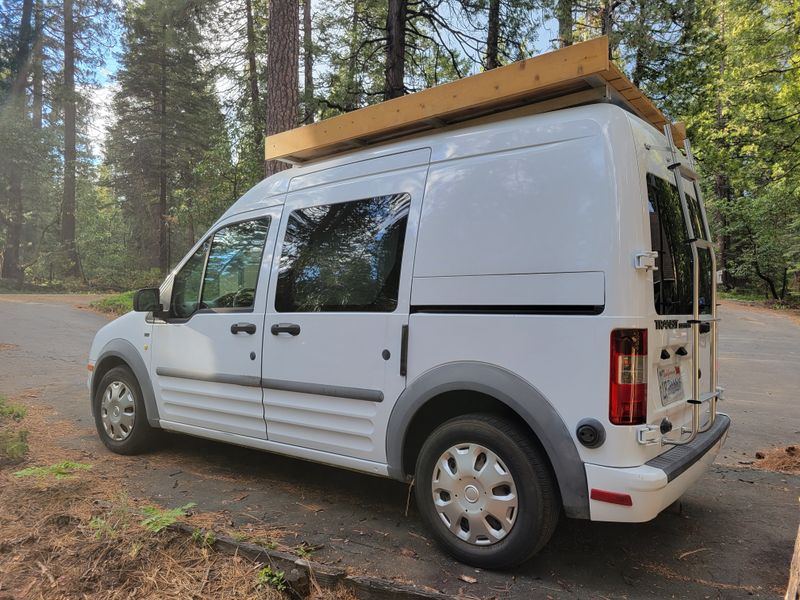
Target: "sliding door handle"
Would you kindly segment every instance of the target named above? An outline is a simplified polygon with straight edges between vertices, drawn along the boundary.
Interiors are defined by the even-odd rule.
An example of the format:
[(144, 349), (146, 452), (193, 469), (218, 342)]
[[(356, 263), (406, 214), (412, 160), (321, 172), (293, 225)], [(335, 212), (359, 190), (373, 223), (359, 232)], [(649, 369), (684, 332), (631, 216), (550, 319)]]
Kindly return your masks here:
[(231, 326), (230, 330), (232, 334), (237, 334), (241, 332), (244, 332), (252, 335), (256, 333), (257, 329), (256, 325), (251, 323), (236, 323)]
[(278, 323), (271, 326), (271, 333), (274, 335), (278, 335), (282, 333), (287, 333), (293, 336), (299, 335), (301, 330), (300, 325), (291, 323)]

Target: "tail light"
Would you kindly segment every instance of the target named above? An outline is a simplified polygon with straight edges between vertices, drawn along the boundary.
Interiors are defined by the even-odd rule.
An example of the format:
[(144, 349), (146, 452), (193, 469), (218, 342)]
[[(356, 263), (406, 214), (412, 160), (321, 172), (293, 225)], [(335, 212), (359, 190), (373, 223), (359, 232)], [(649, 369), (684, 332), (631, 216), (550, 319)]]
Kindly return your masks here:
[(617, 425), (634, 425), (646, 423), (647, 397), (647, 329), (616, 329), (611, 332), (610, 352), (611, 350), (609, 413), (610, 423)]

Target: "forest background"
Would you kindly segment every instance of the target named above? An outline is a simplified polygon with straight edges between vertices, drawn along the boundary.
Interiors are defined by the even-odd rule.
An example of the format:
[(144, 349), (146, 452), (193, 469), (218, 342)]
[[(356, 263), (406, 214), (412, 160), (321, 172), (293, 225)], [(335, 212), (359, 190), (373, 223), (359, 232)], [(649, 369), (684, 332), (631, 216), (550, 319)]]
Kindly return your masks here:
[(263, 135), (323, 119), (601, 35), (610, 36), (612, 58), (672, 119), (685, 122), (703, 178), (704, 192), (718, 248), (725, 291), (796, 303), (800, 286), (800, 0), (134, 0), (0, 0), (0, 289), (123, 290), (156, 284), (236, 198), (282, 164), (263, 161)]

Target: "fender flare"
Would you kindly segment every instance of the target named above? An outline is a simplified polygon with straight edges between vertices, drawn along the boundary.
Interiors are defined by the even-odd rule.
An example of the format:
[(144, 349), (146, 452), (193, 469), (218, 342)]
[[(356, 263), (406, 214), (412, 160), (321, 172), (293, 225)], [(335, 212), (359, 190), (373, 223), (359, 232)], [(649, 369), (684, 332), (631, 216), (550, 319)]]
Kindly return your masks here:
[(575, 518), (589, 518), (589, 502), (586, 472), (575, 443), (562, 419), (549, 401), (533, 385), (509, 371), (488, 363), (464, 361), (444, 364), (424, 373), (408, 385), (395, 404), (388, 423), (386, 445), (388, 469), (391, 477), (400, 480), (406, 479), (403, 461), (403, 451), (408, 428), (414, 416), (431, 398), (446, 392), (463, 390), (483, 393), (500, 401), (523, 419), (538, 438), (552, 464), (566, 515)]
[[(108, 342), (102, 349), (95, 363), (95, 374), (100, 366), (107, 358), (114, 357), (120, 359), (131, 369), (141, 388), (148, 421), (151, 427), (160, 428), (158, 408), (156, 402), (153, 386), (145, 363), (137, 349), (128, 340), (117, 338)], [(93, 374), (92, 381), (90, 402), (94, 413), (95, 378)]]

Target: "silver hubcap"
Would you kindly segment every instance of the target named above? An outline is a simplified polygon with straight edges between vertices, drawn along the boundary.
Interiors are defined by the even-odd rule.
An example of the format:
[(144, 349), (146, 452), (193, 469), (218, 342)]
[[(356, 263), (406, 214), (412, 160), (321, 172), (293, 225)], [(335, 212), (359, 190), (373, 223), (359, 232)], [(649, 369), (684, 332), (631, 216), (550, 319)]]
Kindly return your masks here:
[(508, 535), (516, 520), (518, 509), (518, 496), (513, 476), (496, 454), (490, 450), (478, 444), (461, 444), (450, 448), (441, 455), (434, 468), (432, 479), (432, 494), (435, 508), (442, 521), (452, 534), (466, 542), (477, 545), (490, 545), (498, 542)]
[(114, 441), (121, 441), (127, 438), (133, 429), (135, 414), (135, 401), (132, 392), (125, 383), (118, 381), (113, 381), (106, 389), (102, 397), (100, 411), (102, 424), (107, 435)]

